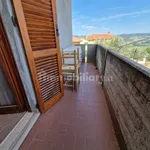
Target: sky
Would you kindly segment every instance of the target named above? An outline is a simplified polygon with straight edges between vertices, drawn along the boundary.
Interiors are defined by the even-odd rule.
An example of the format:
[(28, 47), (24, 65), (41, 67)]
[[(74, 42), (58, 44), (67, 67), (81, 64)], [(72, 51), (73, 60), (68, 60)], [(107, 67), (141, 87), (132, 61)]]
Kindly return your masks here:
[(113, 34), (120, 34), (141, 33), (150, 33), (150, 0), (72, 0), (72, 17), (73, 31), (73, 35), (87, 35), (97, 33), (106, 33), (110, 32)]

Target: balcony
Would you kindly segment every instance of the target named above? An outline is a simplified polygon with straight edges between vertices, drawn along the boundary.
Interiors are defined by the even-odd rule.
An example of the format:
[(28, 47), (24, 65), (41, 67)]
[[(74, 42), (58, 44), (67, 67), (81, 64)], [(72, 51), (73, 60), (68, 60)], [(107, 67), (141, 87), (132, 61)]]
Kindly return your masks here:
[[(59, 102), (40, 117), (25, 140), (20, 149), (23, 150), (42, 150), (40, 149), (49, 150), (47, 149), (56, 150), (97, 150), (104, 149), (102, 150), (136, 149), (149, 149), (150, 137), (149, 131), (150, 129), (150, 124), (149, 119), (150, 115), (149, 111), (150, 111), (149, 103), (150, 99), (150, 74), (147, 69), (128, 59), (123, 57), (111, 50), (109, 50), (99, 45), (88, 45), (87, 63), (83, 63), (81, 69), (81, 79), (82, 79), (77, 92), (73, 92), (69, 89), (65, 89), (65, 95)], [(85, 59), (85, 45), (81, 45), (83, 50), (82, 55)], [(87, 80), (83, 77), (87, 76)], [(94, 77), (98, 77), (96, 81)]]

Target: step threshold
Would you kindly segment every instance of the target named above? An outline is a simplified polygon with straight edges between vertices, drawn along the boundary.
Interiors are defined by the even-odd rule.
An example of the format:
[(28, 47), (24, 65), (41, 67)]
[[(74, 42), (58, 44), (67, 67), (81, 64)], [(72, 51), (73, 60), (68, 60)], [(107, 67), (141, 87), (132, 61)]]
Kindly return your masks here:
[(28, 134), (29, 134), (30, 131), (36, 122), (38, 118), (40, 115), (40, 113), (31, 113), (27, 112), (21, 119), (8, 135), (3, 141), (0, 145), (0, 150), (18, 150)]

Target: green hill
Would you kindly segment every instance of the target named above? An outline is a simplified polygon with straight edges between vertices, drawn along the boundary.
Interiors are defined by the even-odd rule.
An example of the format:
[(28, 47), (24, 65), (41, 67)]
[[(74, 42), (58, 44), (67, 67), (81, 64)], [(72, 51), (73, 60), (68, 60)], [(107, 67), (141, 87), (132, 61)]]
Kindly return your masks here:
[(124, 40), (128, 42), (137, 41), (142, 39), (146, 39), (144, 41), (138, 42), (133, 45), (138, 45), (145, 46), (143, 45), (148, 46), (146, 45), (150, 46), (150, 33), (136, 33), (134, 34), (124, 34), (118, 35), (123, 38), (124, 38)]

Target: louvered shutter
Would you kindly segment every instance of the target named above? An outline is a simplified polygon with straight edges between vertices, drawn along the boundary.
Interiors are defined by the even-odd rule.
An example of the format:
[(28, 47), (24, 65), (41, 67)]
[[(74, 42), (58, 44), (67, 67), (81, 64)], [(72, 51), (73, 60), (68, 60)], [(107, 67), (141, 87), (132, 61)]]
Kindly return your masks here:
[(63, 84), (61, 78), (62, 73), (61, 68), (59, 41), (56, 33), (57, 21), (56, 8), (56, 4), (55, 0), (13, 0), (13, 2), (20, 29), (28, 61), (32, 76), (33, 81), (39, 104), (41, 112), (45, 112), (48, 108), (54, 104), (62, 97), (64, 92), (63, 88)]

